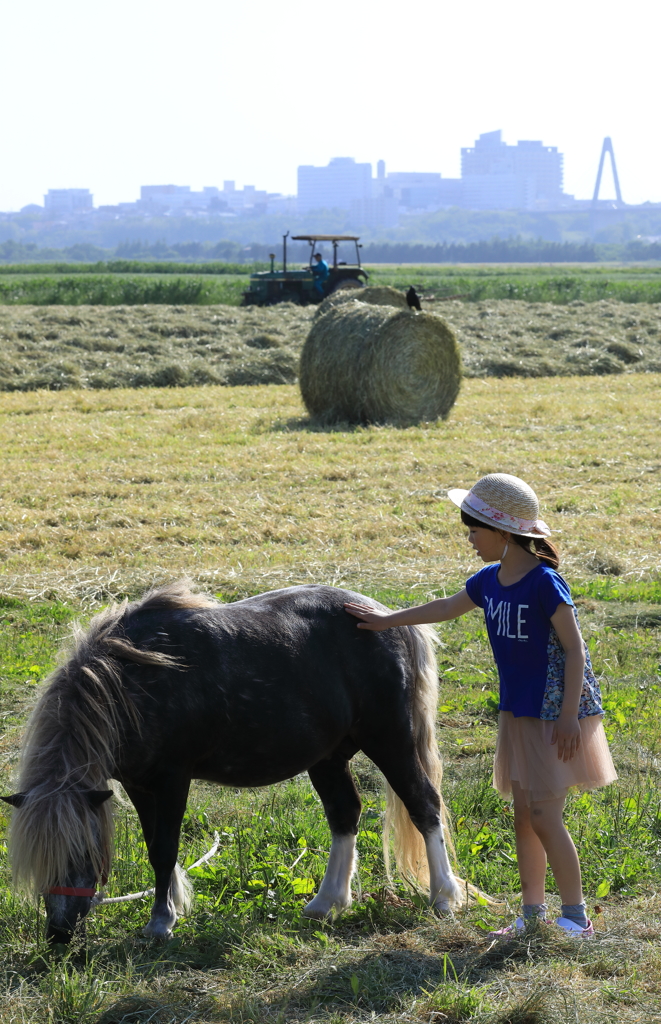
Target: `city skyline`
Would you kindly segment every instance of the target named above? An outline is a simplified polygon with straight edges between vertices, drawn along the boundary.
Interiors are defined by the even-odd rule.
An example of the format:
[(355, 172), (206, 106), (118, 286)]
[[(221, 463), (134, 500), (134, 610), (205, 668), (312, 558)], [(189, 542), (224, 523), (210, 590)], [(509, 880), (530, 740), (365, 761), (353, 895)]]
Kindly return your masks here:
[[(463, 177), (463, 168), (466, 158), (465, 154), (471, 151), (475, 143), (471, 147), (461, 146), (457, 160), (458, 170), (456, 177), (446, 174), (437, 168), (423, 171), (410, 168), (400, 168), (395, 172), (389, 172), (404, 175), (426, 174), (430, 177), (438, 175), (445, 181), (453, 181)], [(607, 160), (602, 174), (600, 192), (600, 198), (609, 199), (614, 199), (616, 192), (611, 163)], [(61, 191), (88, 191), (98, 196), (98, 192), (92, 186), (66, 185), (61, 183), (56, 186), (43, 189), (40, 199), (46, 200), (48, 192)], [(257, 190), (262, 194), (279, 195), (287, 198), (295, 197), (299, 194), (300, 188), (295, 186), (292, 192), (280, 192), (274, 189), (258, 189), (253, 183), (243, 182), (238, 185), (238, 189)], [(596, 153), (592, 184), (588, 187), (585, 195), (575, 195), (576, 200), (586, 201), (592, 198), (603, 140), (602, 140)], [(100, 201), (95, 205), (114, 205), (132, 203), (139, 199), (138, 192), (148, 186), (135, 184), (132, 188), (136, 194), (135, 198), (117, 197), (112, 204), (105, 201)], [(218, 185), (201, 184), (196, 182), (183, 188), (189, 188), (195, 192), (199, 192), (217, 189)], [(385, 163), (383, 159), (362, 161), (355, 157), (349, 158), (362, 166), (369, 165), (374, 173), (379, 163)], [(478, 141), (487, 135), (504, 135), (502, 129), (485, 132), (480, 132), (475, 141)], [(638, 202), (661, 202), (661, 180), (658, 192), (658, 199), (646, 198)], [(515, 143), (508, 143), (503, 138), (503, 144), (512, 149), (521, 143), (530, 145), (524, 140), (519, 140)], [(218, 180), (224, 182), (231, 181), (233, 186), (236, 180), (228, 179), (222, 173)], [(34, 198), (30, 198), (23, 206), (33, 204), (42, 205)], [(625, 195), (624, 199), (628, 206), (637, 204)], [(348, 158), (329, 156), (327, 163), (340, 159)], [(536, 145), (543, 144), (540, 139), (534, 139), (531, 144)], [(2, 208), (2, 212), (19, 212), (8, 208)], [(296, 172), (300, 172), (303, 165), (297, 165)], [(295, 173), (294, 179), (297, 186), (300, 184)], [(622, 161), (618, 151), (617, 158), (618, 164)], [(0, 197), (2, 194), (2, 182), (0, 177)], [(630, 192), (625, 181), (624, 188), (628, 193)], [(557, 151), (560, 147), (554, 146), (549, 148)], [(161, 175), (161, 179), (165, 182), (167, 175)], [(114, 195), (117, 189), (111, 189)], [(567, 154), (559, 154), (564, 158)], [(320, 167), (327, 166), (323, 163)], [(182, 187), (177, 185), (173, 187)]]
[[(115, 205), (93, 204), (93, 190), (85, 188), (51, 188), (43, 195), (44, 205), (33, 202), (23, 207), (26, 211), (40, 207), (46, 212), (69, 214), (94, 209), (120, 210), (139, 206), (172, 211), (214, 209), (218, 212), (237, 213), (251, 207), (281, 207), (283, 212), (290, 210), (289, 200), (298, 200), (297, 210), (301, 213), (318, 209), (350, 209), (353, 203), (374, 199), (393, 199), (399, 206), (432, 210), (455, 206), (466, 209), (545, 209), (564, 208), (577, 202), (583, 205), (593, 197), (575, 197), (565, 192), (563, 186), (564, 154), (540, 140), (517, 140), (516, 145), (506, 144), (500, 129), (479, 134), (472, 147), (461, 147), (461, 176), (452, 180), (440, 172), (386, 171), (385, 161), (359, 162), (353, 157), (333, 157), (323, 166), (299, 165), (297, 169), (297, 190), (290, 196), (245, 184), (237, 189), (235, 181), (224, 179), (222, 187), (205, 185), (199, 190), (182, 184), (141, 185), (138, 199), (125, 198)], [(603, 158), (599, 168), (600, 200), (610, 201), (608, 183), (609, 171), (615, 187), (612, 159), (603, 167)]]
[[(390, 168), (459, 176), (460, 150), (487, 128), (502, 127), (505, 141), (542, 138), (565, 154), (565, 191), (585, 199), (591, 196), (603, 137), (613, 138), (625, 202), (661, 201), (660, 144), (650, 124), (649, 107), (656, 90), (656, 41), (661, 13), (656, 6), (633, 0), (624, 11), (610, 2), (560, 0), (551, 8), (515, 0), (496, 6), (477, 0), (471, 6), (414, 0), (400, 19), (372, 0), (352, 10), (350, 27), (326, 8), (296, 0), (279, 6), (260, 0), (248, 5), (220, 5), (194, 0), (184, 10), (167, 0), (156, 9), (148, 0), (116, 0), (112, 7), (65, 0), (56, 7), (41, 0), (7, 9), (3, 26), (7, 45), (0, 72), (4, 94), (21, 96), (4, 111), (0, 209), (16, 210), (55, 187), (89, 187), (102, 205), (121, 202), (139, 182), (190, 182), (195, 190), (228, 178), (287, 194), (294, 193), (297, 165), (323, 165), (335, 154), (353, 153), (358, 163), (382, 157)], [(612, 188), (608, 170), (603, 188)]]

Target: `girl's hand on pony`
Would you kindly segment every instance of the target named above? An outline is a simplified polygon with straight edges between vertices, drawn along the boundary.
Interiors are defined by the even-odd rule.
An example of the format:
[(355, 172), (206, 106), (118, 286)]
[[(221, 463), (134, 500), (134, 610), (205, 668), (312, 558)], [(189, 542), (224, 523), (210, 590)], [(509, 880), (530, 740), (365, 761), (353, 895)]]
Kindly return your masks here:
[(551, 741), (552, 744), (557, 743), (558, 749), (558, 758), (566, 762), (571, 760), (575, 755), (579, 749), (581, 742), (581, 733), (579, 721), (577, 717), (568, 715), (563, 717), (562, 712), (560, 716), (554, 724)]
[(344, 608), (350, 614), (362, 620), (358, 625), (358, 629), (365, 629), (375, 631), (380, 631), (391, 627), (392, 623), (388, 621), (391, 617), (391, 613), (372, 608), (373, 607), (355, 603), (345, 603)]

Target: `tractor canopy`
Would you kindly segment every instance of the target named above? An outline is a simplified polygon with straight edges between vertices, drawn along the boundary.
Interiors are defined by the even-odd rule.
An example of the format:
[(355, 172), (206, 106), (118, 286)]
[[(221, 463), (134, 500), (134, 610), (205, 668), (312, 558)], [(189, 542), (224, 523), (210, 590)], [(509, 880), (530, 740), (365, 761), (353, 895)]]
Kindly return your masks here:
[(309, 243), (310, 247), (310, 257), (309, 261), (311, 266), (317, 242), (331, 242), (333, 246), (333, 268), (348, 265), (346, 261), (338, 261), (338, 248), (340, 243), (345, 242), (353, 242), (355, 245), (355, 251), (356, 257), (354, 266), (361, 267), (360, 253), (359, 236), (327, 235), (322, 235), (292, 236), (292, 241), (305, 241)]
[[(244, 293), (242, 305), (268, 305), (285, 301), (301, 304), (318, 303), (327, 295), (341, 288), (361, 288), (369, 275), (361, 268), (359, 236), (331, 235), (317, 234), (294, 237), (290, 240), (309, 242), (310, 249), (308, 265), (300, 270), (290, 270), (287, 261), (287, 232), (283, 237), (282, 270), (275, 270), (275, 255), (271, 254), (271, 270), (250, 274), (250, 288)], [(321, 287), (317, 284), (313, 272), (313, 259), (318, 243), (329, 242), (333, 245), (333, 258), (328, 277)], [(338, 259), (338, 246), (346, 241), (355, 245), (355, 263)]]

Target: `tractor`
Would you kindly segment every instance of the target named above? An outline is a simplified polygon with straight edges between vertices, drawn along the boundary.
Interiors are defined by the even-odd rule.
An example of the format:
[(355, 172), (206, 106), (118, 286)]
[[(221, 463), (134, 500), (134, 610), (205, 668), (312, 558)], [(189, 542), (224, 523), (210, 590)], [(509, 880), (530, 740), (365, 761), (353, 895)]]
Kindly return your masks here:
[[(283, 249), (282, 270), (275, 270), (275, 254), (270, 254), (271, 267), (268, 271), (251, 274), (249, 288), (243, 295), (242, 306), (252, 305), (265, 306), (287, 301), (303, 305), (319, 303), (326, 296), (339, 289), (363, 287), (369, 275), (361, 268), (359, 238), (355, 236), (325, 235), (293, 236), (291, 240), (308, 242), (310, 247), (309, 265), (301, 270), (292, 270), (287, 268), (287, 232), (283, 237)], [(333, 247), (333, 258), (328, 278), (324, 283), (324, 294), (318, 291), (312, 271), (312, 262), (318, 242), (331, 242)], [(356, 263), (349, 263), (338, 259), (338, 246), (344, 242), (353, 242), (355, 246)]]

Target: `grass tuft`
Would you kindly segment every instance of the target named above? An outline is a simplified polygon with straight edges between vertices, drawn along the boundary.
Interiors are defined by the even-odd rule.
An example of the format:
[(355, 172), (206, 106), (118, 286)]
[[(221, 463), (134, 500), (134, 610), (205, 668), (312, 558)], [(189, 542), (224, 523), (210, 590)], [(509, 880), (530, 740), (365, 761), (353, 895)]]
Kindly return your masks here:
[(496, 1017), (494, 1024), (553, 1024), (560, 1021), (565, 1021), (569, 1018), (565, 1014), (561, 1016), (551, 1008), (551, 992), (545, 987), (540, 987), (512, 1005), (507, 1010)]
[(42, 990), (48, 1006), (48, 1019), (55, 1024), (88, 1024), (96, 1015), (104, 1000), (104, 985), (91, 966), (82, 970), (78, 970), (66, 961), (60, 962), (54, 960), (42, 984)]

